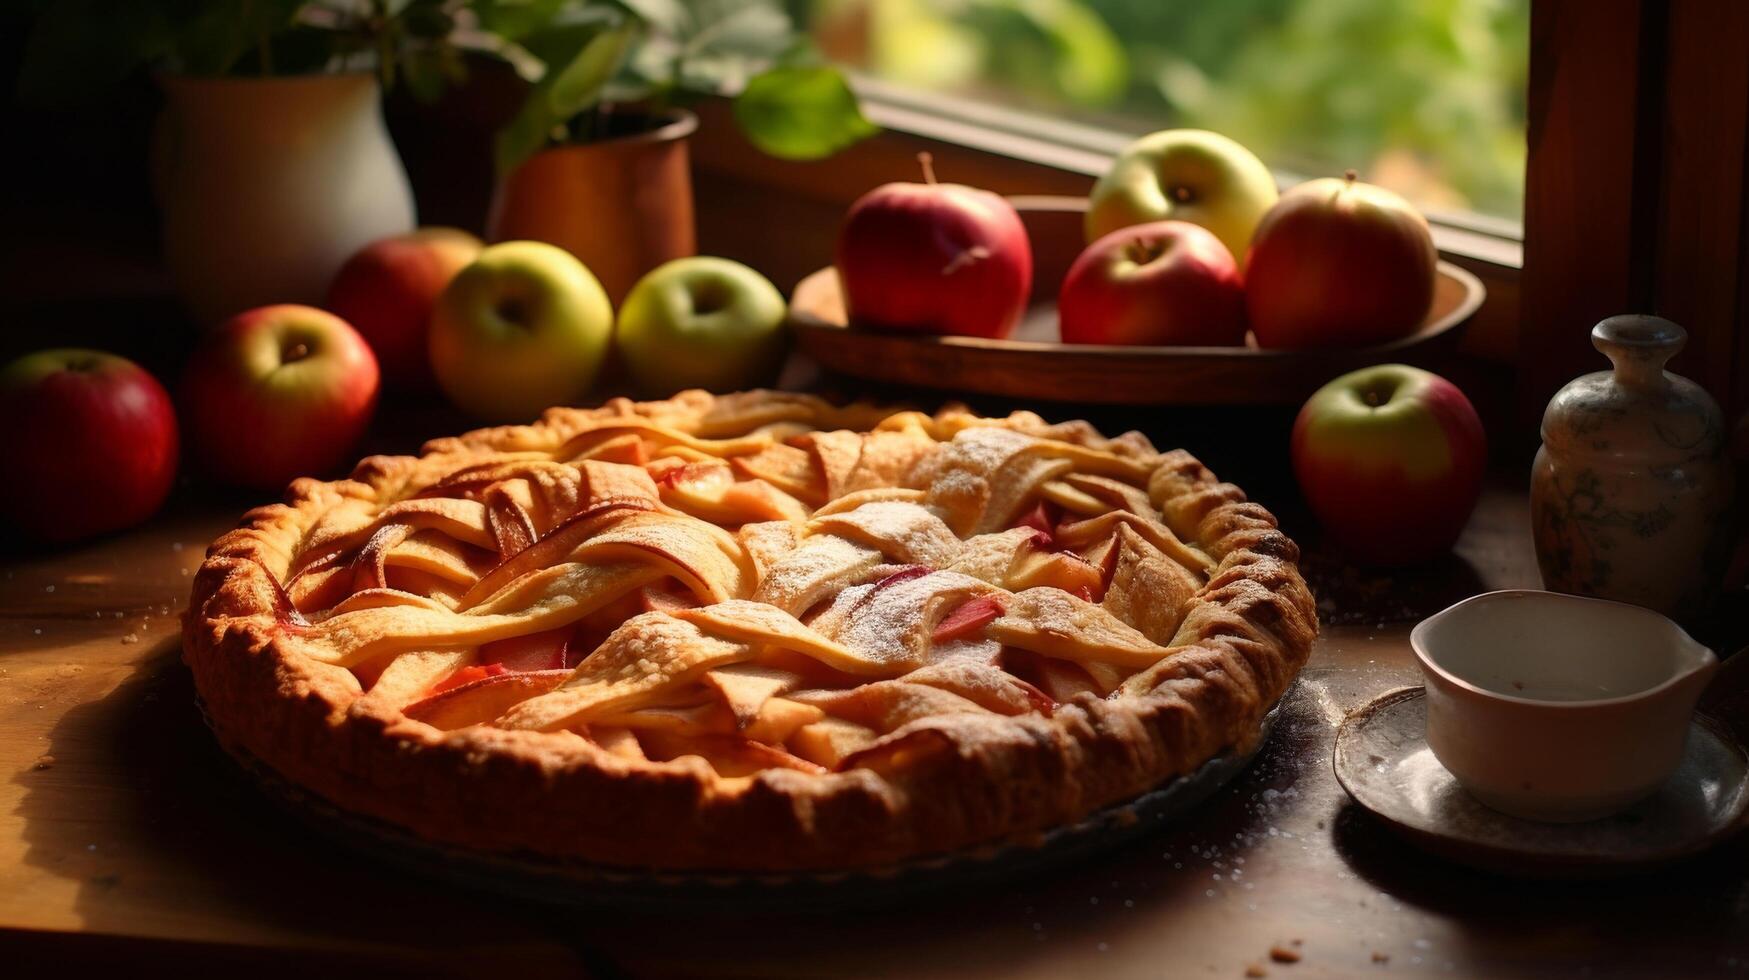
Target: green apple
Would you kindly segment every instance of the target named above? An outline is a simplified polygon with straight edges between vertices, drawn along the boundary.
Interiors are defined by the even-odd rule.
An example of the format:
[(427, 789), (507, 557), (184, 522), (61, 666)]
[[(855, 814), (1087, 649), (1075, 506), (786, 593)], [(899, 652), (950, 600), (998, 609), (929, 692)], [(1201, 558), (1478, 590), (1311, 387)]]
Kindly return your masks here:
[(639, 387), (651, 395), (667, 395), (689, 387), (721, 392), (756, 386), (771, 380), (784, 351), (785, 302), (777, 289), (758, 272), (734, 261), (710, 256), (675, 259), (649, 272), (628, 292), (619, 314), (616, 342), (625, 366)]
[(569, 252), (544, 242), (514, 241), (488, 246), (450, 281), (434, 307), (429, 336), (431, 367), (441, 389), (459, 408), (491, 421), (528, 420), (553, 405), (574, 403), (590, 389), (605, 360), (612, 335), (613, 309), (598, 279)]
[(1188, 221), (1208, 229), (1226, 246), (1242, 269), (1254, 229), (1279, 196), (1274, 177), (1259, 159), (1242, 145), (1220, 134), (1199, 130), (1164, 130), (1140, 138), (1124, 149), (1093, 188), (1085, 221), (1085, 235), (1088, 243), (1124, 227), (1170, 219)]

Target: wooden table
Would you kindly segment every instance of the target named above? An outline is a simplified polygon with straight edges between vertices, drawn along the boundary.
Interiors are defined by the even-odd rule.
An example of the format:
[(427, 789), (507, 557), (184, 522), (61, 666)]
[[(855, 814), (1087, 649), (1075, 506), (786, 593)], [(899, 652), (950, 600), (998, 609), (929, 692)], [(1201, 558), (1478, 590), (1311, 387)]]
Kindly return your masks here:
[[(708, 916), (560, 913), (516, 906), (378, 866), (317, 836), (260, 796), (213, 743), (193, 706), (191, 680), (179, 661), (176, 620), (201, 549), (251, 502), (243, 498), (187, 500), (142, 530), (75, 550), (11, 560), (0, 578), (0, 963), (60, 971), (83, 965), (244, 966), (250, 973), (366, 969), (397, 974), (598, 975), (797, 975), (1242, 977), (1253, 964), (1271, 976), (1749, 976), (1749, 854), (1741, 841), (1679, 869), (1606, 883), (1535, 883), (1495, 878), (1449, 866), (1400, 844), (1345, 798), (1329, 769), (1333, 728), (1346, 712), (1385, 690), (1417, 682), (1405, 641), (1412, 620), (1476, 590), (1535, 585), (1522, 492), (1509, 481), (1490, 489), (1450, 563), (1394, 579), (1360, 574), (1313, 554), (1308, 571), (1331, 617), (1269, 743), (1248, 770), (1194, 814), (1083, 865), (986, 892), (954, 892), (901, 909), (750, 915), (729, 906)], [(1203, 453), (1222, 475), (1272, 488), (1256, 495), (1294, 522), (1276, 454), (1239, 447)], [(1270, 960), (1275, 945), (1301, 956), (1293, 965)]]

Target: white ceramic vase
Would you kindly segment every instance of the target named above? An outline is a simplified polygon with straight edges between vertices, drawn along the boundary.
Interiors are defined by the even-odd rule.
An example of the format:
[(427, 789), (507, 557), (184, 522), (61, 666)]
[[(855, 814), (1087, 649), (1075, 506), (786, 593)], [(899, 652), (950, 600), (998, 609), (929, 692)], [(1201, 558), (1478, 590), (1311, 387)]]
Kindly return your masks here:
[(1637, 604), (1682, 620), (1703, 611), (1717, 590), (1731, 539), (1733, 480), (1724, 452), (1723, 418), (1717, 403), (1694, 382), (1664, 370), (1665, 362), (1681, 350), (1687, 336), (1680, 326), (1658, 317), (1626, 314), (1601, 321), (1592, 332), (1594, 346), (1613, 361), (1613, 370), (1587, 374), (1566, 385), (1548, 404), (1542, 423), (1543, 444), (1532, 467), (1531, 492), (1533, 530), (1545, 588)]
[(259, 78), (197, 78), (172, 76), (162, 79), (168, 100), (157, 149), (166, 261), (181, 296), (202, 325), (210, 325), (243, 310), (272, 302), (319, 303), (333, 274), (350, 255), (373, 240), (414, 228), (414, 202), (407, 176), (382, 120), (380, 87), (369, 72)]

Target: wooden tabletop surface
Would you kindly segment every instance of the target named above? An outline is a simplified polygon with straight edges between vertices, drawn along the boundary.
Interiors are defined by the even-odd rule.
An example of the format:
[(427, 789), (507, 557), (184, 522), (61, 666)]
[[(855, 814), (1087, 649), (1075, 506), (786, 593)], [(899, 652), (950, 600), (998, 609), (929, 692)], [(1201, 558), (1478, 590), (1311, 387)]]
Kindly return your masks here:
[[(191, 491), (145, 528), (80, 548), (8, 558), (0, 575), (0, 961), (61, 970), (96, 964), (246, 965), (250, 972), (369, 969), (379, 974), (545, 976), (800, 975), (1225, 977), (1424, 976), (1749, 976), (1749, 849), (1741, 839), (1683, 866), (1633, 878), (1587, 883), (1516, 881), (1455, 868), (1400, 843), (1343, 795), (1329, 766), (1334, 728), (1345, 713), (1384, 691), (1417, 682), (1405, 639), (1414, 620), (1474, 591), (1537, 585), (1522, 491), (1509, 480), (1490, 488), (1450, 562), (1395, 577), (1357, 571), (1311, 552), (1307, 569), (1328, 622), (1271, 738), (1250, 768), (1196, 811), (1112, 852), (996, 889), (955, 891), (895, 908), (752, 913), (729, 906), (708, 914), (565, 912), (518, 905), (382, 866), (317, 834), (262, 796), (213, 743), (193, 704), (191, 679), (178, 660), (177, 619), (203, 548), (252, 501)], [(1227, 477), (1269, 485), (1281, 453), (1198, 446), (1192, 428), (1181, 440)], [(1272, 947), (1300, 957), (1294, 964), (1271, 959)], [(1292, 505), (1252, 492), (1291, 517)]]

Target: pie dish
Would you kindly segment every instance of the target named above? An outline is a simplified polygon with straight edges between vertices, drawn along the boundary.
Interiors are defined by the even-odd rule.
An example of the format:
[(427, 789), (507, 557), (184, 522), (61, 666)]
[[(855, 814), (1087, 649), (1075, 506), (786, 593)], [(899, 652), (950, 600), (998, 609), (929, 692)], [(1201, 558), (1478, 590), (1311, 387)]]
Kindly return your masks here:
[(444, 844), (633, 868), (727, 870), (837, 869), (886, 865), (978, 845), (1031, 840), (1257, 740), (1260, 722), (1303, 664), (1317, 628), (1313, 603), (1296, 566), (1297, 550), (1268, 513), (1182, 451), (1159, 452), (1137, 432), (1107, 439), (1084, 422), (1050, 424), (1028, 411), (993, 420), (953, 406), (931, 415), (762, 390), (718, 397), (694, 390), (664, 401), (549, 410), (537, 424), (486, 429), (429, 443), (419, 456), (366, 458), (347, 481), (296, 480), (283, 504), (255, 509), (207, 551), (184, 622), (184, 653), (220, 742), (338, 806)]

